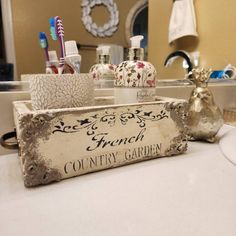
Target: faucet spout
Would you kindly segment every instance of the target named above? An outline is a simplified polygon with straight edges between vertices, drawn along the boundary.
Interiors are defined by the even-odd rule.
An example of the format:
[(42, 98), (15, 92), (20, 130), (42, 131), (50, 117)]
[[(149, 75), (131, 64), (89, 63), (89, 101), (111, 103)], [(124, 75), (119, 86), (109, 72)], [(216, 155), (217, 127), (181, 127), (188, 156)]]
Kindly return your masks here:
[(176, 50), (178, 51), (173, 52), (170, 54), (169, 54), (164, 63), (165, 68), (166, 67), (172, 64), (173, 61), (178, 57), (182, 57), (186, 62), (188, 66), (187, 69), (187, 74), (190, 75), (188, 74), (192, 71), (193, 67), (193, 66), (190, 55), (185, 51), (181, 50)]

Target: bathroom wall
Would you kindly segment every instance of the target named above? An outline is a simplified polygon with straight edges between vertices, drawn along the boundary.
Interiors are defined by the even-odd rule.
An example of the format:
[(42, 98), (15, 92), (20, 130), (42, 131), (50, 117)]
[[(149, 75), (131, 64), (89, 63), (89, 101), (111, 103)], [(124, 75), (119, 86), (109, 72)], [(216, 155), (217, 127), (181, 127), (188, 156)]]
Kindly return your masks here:
[(201, 57), (201, 64), (206, 67), (210, 67), (214, 69), (223, 69), (229, 62), (235, 66), (236, 66), (236, 32), (235, 28), (236, 16), (235, 12), (236, 10), (236, 0), (216, 0), (218, 1), (207, 0), (201, 1), (195, 0), (195, 10), (197, 18), (197, 27), (199, 35), (199, 41), (193, 41), (189, 39), (182, 41), (175, 47), (170, 47), (168, 44), (168, 28), (173, 2), (170, 0), (166, 1), (160, 0), (149, 0), (149, 59), (155, 66), (157, 68), (160, 79), (183, 78), (185, 72), (181, 67), (180, 59), (178, 62), (174, 62), (172, 66), (168, 68), (164, 68), (163, 64), (168, 54), (177, 49), (184, 49), (188, 51), (192, 51), (196, 50), (200, 51)]
[[(199, 41), (184, 40), (174, 47), (168, 46), (168, 27), (173, 1), (153, 0), (149, 0), (149, 59), (157, 68), (160, 79), (183, 78), (185, 72), (181, 67), (181, 62), (174, 62), (170, 68), (164, 68), (163, 64), (165, 59), (169, 53), (177, 49), (184, 49), (190, 51), (199, 50), (201, 54), (201, 65), (215, 69), (222, 69), (229, 63), (236, 65), (236, 33), (235, 28), (236, 16), (235, 12), (236, 6), (236, 0), (228, 0), (226, 5), (224, 0), (215, 1), (213, 5), (211, 0), (199, 1), (195, 0), (195, 8), (196, 12), (199, 37)], [(138, 0), (115, 0), (118, 6), (120, 13), (120, 22), (118, 31), (112, 37), (106, 38), (96, 38), (86, 31), (81, 21), (81, 9), (80, 5), (81, 1), (77, 0), (64, 1), (50, 0), (33, 1), (31, 0), (12, 0), (13, 25), (15, 42), (18, 77), (22, 74), (44, 72), (44, 55), (38, 44), (38, 31), (44, 31), (49, 34), (48, 22), (48, 18), (55, 15), (59, 15), (63, 17), (66, 36), (66, 40), (74, 39), (83, 44), (115, 43), (128, 47), (125, 37), (125, 23), (126, 17), (130, 9)], [(82, 71), (87, 72), (90, 67), (94, 62), (95, 54), (95, 50), (80, 50), (83, 58)], [(109, 15), (106, 9), (102, 7), (96, 7), (93, 11), (92, 17), (98, 24), (102, 24), (108, 20)], [(57, 49), (59, 45), (50, 39), (50, 48)]]
[[(89, 44), (96, 45), (102, 43), (112, 43), (121, 45), (125, 47), (128, 47), (125, 37), (125, 23), (126, 17), (130, 9), (138, 0), (114, 0), (118, 7), (120, 15), (120, 21), (118, 31), (114, 33), (112, 37), (101, 38), (97, 38), (88, 33), (84, 27), (81, 20), (81, 0), (60, 1), (56, 0), (43, 0), (39, 1), (25, 0), (12, 0), (13, 27), (16, 53), (16, 57), (18, 73), (18, 79), (21, 74), (34, 73), (43, 73), (45, 70), (44, 55), (42, 50), (39, 46), (38, 39), (38, 31), (45, 31), (49, 36), (49, 26), (48, 19), (53, 16), (58, 15), (62, 17), (64, 21), (65, 37), (66, 40), (75, 40), (82, 44)], [(102, 7), (95, 7), (92, 11), (92, 17), (97, 24), (102, 25), (109, 20), (109, 14), (106, 8), (101, 6)], [(81, 50), (82, 60), (82, 72), (87, 72), (91, 65), (95, 63), (95, 50)], [(50, 41), (50, 49), (58, 49), (58, 43)]]

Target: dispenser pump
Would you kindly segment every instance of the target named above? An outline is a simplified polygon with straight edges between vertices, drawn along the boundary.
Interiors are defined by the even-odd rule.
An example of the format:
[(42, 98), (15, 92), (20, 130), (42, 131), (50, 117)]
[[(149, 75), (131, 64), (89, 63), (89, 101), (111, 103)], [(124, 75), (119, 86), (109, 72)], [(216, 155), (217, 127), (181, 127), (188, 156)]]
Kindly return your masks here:
[(110, 46), (99, 46), (97, 49), (97, 50), (99, 57), (99, 63), (104, 64), (106, 64), (110, 63), (110, 56), (109, 52), (110, 50)]
[(131, 42), (131, 48), (129, 50), (129, 60), (134, 60), (132, 61), (140, 60), (144, 60), (144, 49), (140, 47), (141, 41), (142, 41), (144, 37), (141, 35), (136, 35), (138, 36), (134, 36), (130, 38)]
[(142, 41), (144, 37), (141, 35), (137, 35), (139, 36), (135, 36), (130, 38), (131, 42), (131, 48), (140, 48), (141, 42)]

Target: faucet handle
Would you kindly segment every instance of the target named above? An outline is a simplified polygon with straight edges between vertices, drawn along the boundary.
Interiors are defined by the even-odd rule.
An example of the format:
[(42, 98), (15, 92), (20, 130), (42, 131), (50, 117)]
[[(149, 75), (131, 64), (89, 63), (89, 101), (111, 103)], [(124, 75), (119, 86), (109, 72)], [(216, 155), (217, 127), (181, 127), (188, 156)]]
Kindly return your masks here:
[(193, 66), (193, 68), (197, 68), (199, 66), (200, 56), (200, 52), (199, 51), (195, 51), (191, 53), (190, 52), (191, 59)]
[(185, 70), (186, 68), (188, 72), (189, 73), (193, 68), (190, 56), (186, 51), (180, 50), (176, 50), (178, 51), (173, 52), (170, 54), (169, 54), (164, 63), (164, 65), (165, 67), (170, 66), (175, 59), (179, 57), (182, 57), (186, 62), (186, 66)]

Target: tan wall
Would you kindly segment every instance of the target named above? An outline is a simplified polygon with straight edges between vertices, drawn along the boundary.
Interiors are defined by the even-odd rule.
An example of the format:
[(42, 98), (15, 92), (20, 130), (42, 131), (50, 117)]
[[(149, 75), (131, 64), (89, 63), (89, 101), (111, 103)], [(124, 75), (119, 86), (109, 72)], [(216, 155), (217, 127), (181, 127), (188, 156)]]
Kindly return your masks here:
[(184, 74), (184, 71), (181, 67), (180, 62), (174, 62), (172, 66), (168, 68), (164, 68), (163, 64), (168, 54), (177, 49), (184, 49), (188, 51), (192, 51), (196, 50), (200, 51), (201, 57), (201, 62), (202, 66), (209, 67), (216, 69), (222, 69), (229, 63), (236, 65), (236, 0), (216, 0), (218, 1), (207, 0), (201, 1), (195, 0), (195, 10), (197, 18), (197, 22), (199, 37), (199, 42), (193, 42), (189, 41), (180, 43), (177, 47), (171, 48), (168, 44), (168, 30), (169, 20), (173, 2), (170, 0), (149, 0), (149, 60), (154, 64), (158, 71), (160, 79), (182, 78)]
[[(42, 73), (45, 71), (44, 62), (44, 54), (38, 43), (38, 31), (45, 31), (49, 37), (49, 26), (48, 19), (53, 16), (57, 15), (61, 16), (64, 22), (65, 36), (65, 40), (75, 40), (81, 44), (91, 44), (96, 45), (102, 43), (112, 43), (121, 45), (127, 47), (127, 43), (125, 39), (125, 23), (126, 17), (130, 9), (138, 0), (116, 0), (120, 15), (120, 21), (118, 31), (114, 33), (112, 37), (101, 38), (97, 38), (88, 33), (84, 27), (81, 20), (81, 13), (80, 0), (61, 1), (55, 0), (43, 0), (39, 1), (31, 0), (12, 0), (13, 25), (16, 54), (17, 67), (18, 71), (18, 78), (21, 74), (34, 73)], [(87, 72), (90, 67), (95, 61), (95, 50), (81, 50), (82, 60), (82, 72)], [(105, 7), (95, 7), (92, 12), (92, 17), (97, 23), (102, 25), (109, 20), (109, 15)], [(50, 49), (58, 49), (58, 43), (54, 42), (50, 39), (49, 43), (50, 45)]]

